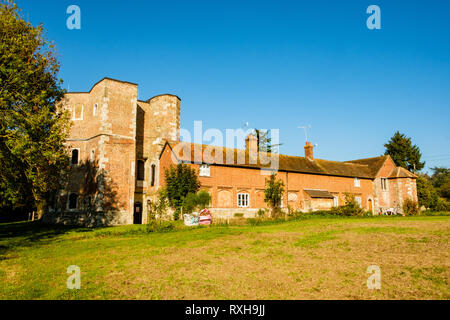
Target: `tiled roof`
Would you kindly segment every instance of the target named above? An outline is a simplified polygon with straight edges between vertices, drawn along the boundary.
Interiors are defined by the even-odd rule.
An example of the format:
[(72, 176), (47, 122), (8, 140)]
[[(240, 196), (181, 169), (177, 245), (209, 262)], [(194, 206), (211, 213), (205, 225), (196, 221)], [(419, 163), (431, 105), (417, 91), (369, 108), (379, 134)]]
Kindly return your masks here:
[[(374, 179), (376, 175), (386, 159), (386, 156), (374, 158), (342, 162), (317, 159), (312, 160), (302, 157), (283, 155), (280, 154), (278, 170), (283, 171), (347, 177), (354, 177), (370, 179)], [(270, 169), (270, 164), (261, 163), (260, 158), (256, 161), (249, 161), (249, 152), (241, 149), (234, 149), (221, 147), (182, 142), (168, 144), (172, 149), (179, 150), (183, 148), (191, 152), (180, 152), (177, 155), (178, 160), (193, 163), (197, 159), (201, 159), (201, 156), (195, 157), (196, 153), (200, 155), (205, 153), (205, 149), (209, 147), (207, 154), (211, 154), (211, 159), (202, 159), (203, 163), (215, 164), (229, 166)], [(232, 163), (227, 163), (227, 152), (234, 156)], [(238, 156), (245, 160), (241, 163), (237, 163)], [(222, 152), (222, 156), (215, 157), (215, 152)]]
[(397, 167), (393, 169), (388, 178), (417, 178), (417, 176), (409, 171), (401, 167)]
[(331, 193), (326, 190), (320, 190), (304, 189), (305, 192), (312, 198), (332, 199), (335, 197), (331, 194)]
[(388, 156), (384, 155), (386, 156), (381, 156), (377, 157), (362, 159), (357, 160), (345, 161), (345, 163), (356, 164), (366, 165), (369, 167), (370, 173), (371, 175), (375, 177), (383, 165), (386, 160)]

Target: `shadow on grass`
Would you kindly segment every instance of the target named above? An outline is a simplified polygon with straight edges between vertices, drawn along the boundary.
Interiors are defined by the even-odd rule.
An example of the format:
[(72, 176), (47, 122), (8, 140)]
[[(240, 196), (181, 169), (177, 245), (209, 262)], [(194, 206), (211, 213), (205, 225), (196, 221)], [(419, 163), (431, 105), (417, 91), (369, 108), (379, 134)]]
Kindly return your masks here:
[(38, 246), (46, 244), (56, 240), (60, 236), (69, 232), (75, 231), (80, 232), (91, 232), (92, 229), (73, 226), (51, 225), (42, 223), (41, 221), (35, 221), (33, 222), (20, 222), (0, 224), (0, 260), (6, 259), (5, 255), (10, 251), (16, 250), (22, 247), (27, 247)]

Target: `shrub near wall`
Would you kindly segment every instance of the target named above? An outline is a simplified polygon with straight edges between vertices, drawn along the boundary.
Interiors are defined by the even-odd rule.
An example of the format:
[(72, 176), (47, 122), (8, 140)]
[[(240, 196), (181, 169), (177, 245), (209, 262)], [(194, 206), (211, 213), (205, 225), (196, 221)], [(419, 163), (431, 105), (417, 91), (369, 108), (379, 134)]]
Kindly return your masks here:
[(418, 215), (420, 211), (419, 208), (418, 203), (410, 199), (406, 199), (403, 203), (402, 210), (403, 208), (403, 213), (406, 215)]

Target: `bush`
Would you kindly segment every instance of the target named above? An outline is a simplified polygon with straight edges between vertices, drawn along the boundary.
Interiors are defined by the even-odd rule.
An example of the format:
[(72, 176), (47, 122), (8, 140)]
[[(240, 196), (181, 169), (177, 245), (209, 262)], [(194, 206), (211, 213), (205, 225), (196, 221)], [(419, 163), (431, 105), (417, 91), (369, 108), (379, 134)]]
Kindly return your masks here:
[(200, 210), (207, 208), (210, 204), (211, 200), (211, 196), (207, 191), (201, 190), (196, 195), (197, 201), (197, 205)]
[(182, 206), (183, 210), (183, 214), (190, 214), (194, 211), (197, 206), (197, 199), (196, 195), (192, 193), (188, 193), (186, 197), (183, 199)]
[(189, 193), (188, 193), (186, 197), (184, 197), (182, 202), (183, 214), (190, 214), (193, 212), (197, 209), (201, 210), (204, 209), (209, 206), (211, 199), (211, 197), (209, 193), (203, 190), (196, 193), (197, 194)]
[(147, 224), (147, 231), (148, 233), (161, 232), (167, 232), (171, 231), (175, 229), (175, 225), (174, 223), (170, 221), (152, 220)]
[(437, 203), (436, 207), (434, 209), (437, 211), (450, 211), (450, 201), (448, 201), (444, 199), (440, 198)]
[(337, 207), (333, 207), (329, 212), (329, 214), (333, 215), (344, 216), (362, 216), (366, 213), (365, 212), (356, 201), (354, 195), (350, 194), (345, 194), (345, 205)]
[(418, 203), (410, 199), (406, 199), (405, 201), (404, 199), (402, 210), (403, 208), (403, 213), (406, 215), (418, 215), (420, 211), (419, 212), (419, 208)]

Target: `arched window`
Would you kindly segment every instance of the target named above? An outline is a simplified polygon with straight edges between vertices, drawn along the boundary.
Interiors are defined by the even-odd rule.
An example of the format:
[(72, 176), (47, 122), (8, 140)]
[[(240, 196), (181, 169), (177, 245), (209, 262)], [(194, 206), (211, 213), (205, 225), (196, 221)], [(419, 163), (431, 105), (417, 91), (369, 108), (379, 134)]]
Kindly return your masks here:
[(72, 193), (69, 195), (68, 208), (69, 210), (73, 210), (77, 209), (78, 203), (78, 195), (76, 193)]
[(156, 165), (154, 164), (152, 164), (151, 169), (151, 185), (152, 187), (155, 186), (155, 179), (156, 169)]
[(140, 181), (144, 181), (145, 179), (145, 162), (142, 160), (138, 160), (137, 165), (137, 180)]
[(77, 165), (79, 162), (79, 150), (77, 149), (72, 149), (71, 160), (72, 165)]

